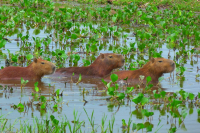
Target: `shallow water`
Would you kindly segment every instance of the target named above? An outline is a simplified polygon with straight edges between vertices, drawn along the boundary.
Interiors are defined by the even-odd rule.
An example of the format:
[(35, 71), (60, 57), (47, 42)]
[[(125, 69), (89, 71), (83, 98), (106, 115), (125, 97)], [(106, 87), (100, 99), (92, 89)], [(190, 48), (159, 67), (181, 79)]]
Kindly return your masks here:
[[(73, 110), (77, 110), (80, 115), (80, 120), (86, 121), (86, 123), (84, 131), (91, 131), (91, 128), (87, 128), (89, 124), (87, 117), (83, 109), (84, 107), (89, 115), (90, 116), (94, 110), (95, 124), (96, 128), (100, 123), (101, 125), (101, 120), (104, 114), (107, 116), (107, 126), (108, 124), (108, 120), (111, 120), (112, 116), (115, 115), (114, 132), (121, 132), (122, 121), (120, 120), (125, 119), (127, 123), (131, 113), (131, 112), (135, 111), (135, 105), (129, 102), (128, 106), (125, 100), (125, 104), (120, 106), (120, 108), (113, 106), (112, 103), (106, 100), (109, 96), (103, 96), (106, 94), (100, 90), (105, 89), (105, 88), (102, 84), (99, 88), (97, 80), (96, 83), (92, 83), (96, 81), (89, 81), (89, 83), (82, 82), (77, 85), (75, 83), (71, 84), (69, 82), (65, 84), (66, 79), (61, 77), (60, 79), (54, 78), (50, 76), (45, 76), (39, 84), (38, 86), (42, 91), (42, 95), (49, 95), (49, 84), (51, 84), (50, 90), (54, 89), (53, 85), (57, 89), (61, 89), (63, 92), (63, 103), (62, 108), (59, 108), (57, 112), (52, 113), (54, 116), (61, 117), (66, 114), (67, 119), (71, 121), (73, 120)], [(8, 114), (6, 113), (11, 112), (6, 118), (12, 121), (16, 120), (14, 119), (27, 120), (31, 125), (33, 117), (41, 117), (46, 118), (45, 114), (41, 114), (38, 110), (34, 109), (34, 110), (29, 109), (26, 113), (20, 113), (9, 106), (14, 104), (18, 104), (21, 100), (22, 103), (31, 100), (31, 92), (34, 91), (34, 82), (30, 82), (25, 86), (25, 90), (21, 95), (20, 85), (20, 81), (1, 81), (1, 85), (13, 86), (13, 93), (4, 93), (1, 89), (0, 106), (2, 109), (1, 114)], [(172, 77), (169, 81), (170, 74), (164, 74), (165, 81), (164, 79), (161, 83), (161, 85), (165, 91), (170, 92), (176, 92), (182, 88), (186, 91), (196, 94), (199, 92), (199, 82), (195, 81), (195, 75), (197, 74), (197, 70), (198, 62), (192, 66), (190, 64), (191, 59), (186, 61), (188, 62), (184, 65), (189, 69), (185, 72), (186, 78), (181, 88), (180, 86), (180, 82), (175, 77), (172, 81)], [(158, 132), (167, 132), (170, 127), (170, 125), (174, 123), (175, 119), (170, 123), (170, 118), (167, 118), (168, 113), (164, 116), (160, 116), (159, 110), (153, 110), (153, 107), (148, 109), (154, 111), (154, 114), (150, 123), (154, 125), (153, 132), (162, 127)], [(177, 132), (189, 131), (190, 132), (196, 132), (198, 128), (199, 124), (197, 121), (197, 113), (195, 109), (191, 115), (188, 115), (184, 121), (185, 129), (178, 126), (178, 122), (176, 122)], [(4, 51), (6, 54), (7, 50), (5, 49), (9, 49), (12, 54), (19, 50), (19, 47), (16, 45), (17, 41), (12, 41), (11, 43), (7, 43)], [(133, 115), (131, 121), (135, 123), (145, 122), (146, 118), (142, 119), (137, 115)], [(162, 56), (166, 58), (168, 54), (169, 50), (164, 46), (160, 50), (164, 51), (163, 52)], [(86, 104), (84, 104), (82, 93), (83, 88), (89, 92), (89, 94), (85, 95)], [(127, 40), (127, 44), (134, 41), (134, 37), (130, 37), (131, 39)], [(47, 34), (41, 33), (37, 37), (46, 37)], [(3, 58), (1, 59), (1, 66), (5, 66)], [(104, 50), (106, 51), (101, 51), (98, 53), (105, 53), (113, 51)], [(172, 50), (170, 56), (172, 57), (174, 56)], [(16, 39), (16, 36), (12, 36), (11, 39)], [(66, 62), (66, 67), (70, 66)], [(175, 71), (171, 74), (175, 76)], [(158, 125), (160, 119), (162, 122)], [(112, 44), (112, 40), (108, 42)], [(51, 43), (50, 47), (55, 43)], [(77, 83), (77, 79), (73, 81)], [(15, 125), (19, 127), (19, 123)], [(96, 131), (100, 132), (100, 128)], [(198, 59), (193, 58), (194, 61)], [(54, 50), (53, 48), (49, 50)]]
[[(77, 111), (80, 116), (80, 121), (86, 121), (85, 127), (81, 127), (83, 131), (87, 132), (91, 132), (91, 128), (87, 117), (85, 113), (83, 108), (85, 108), (89, 116), (91, 116), (93, 110), (94, 111), (95, 123), (95, 127), (99, 127), (98, 128), (97, 132), (101, 132), (100, 127), (102, 118), (104, 114), (107, 116), (106, 125), (107, 127), (109, 119), (110, 121), (113, 115), (115, 117), (114, 132), (122, 132), (122, 119), (125, 119), (126, 123), (127, 123), (131, 113), (136, 112), (134, 116), (134, 113), (131, 118), (132, 123), (143, 123), (148, 120), (146, 118), (142, 119), (141, 114), (136, 108), (134, 103), (125, 101), (120, 107), (111, 102), (106, 100), (106, 99), (110, 97), (106, 95), (105, 88), (100, 79), (93, 78), (85, 78), (77, 85), (78, 78), (73, 78), (73, 83), (70, 83), (70, 78), (67, 79), (62, 77), (59, 78), (50, 76), (44, 76), (38, 86), (41, 90), (41, 94), (48, 98), (49, 98), (49, 92), (52, 92), (55, 88), (55, 90), (60, 89), (60, 93), (63, 91), (62, 101), (62, 105), (57, 111), (53, 111), (52, 105), (50, 105), (46, 113), (41, 113), (34, 105), (33, 108), (29, 108), (24, 112), (21, 113), (10, 107), (14, 104), (16, 105), (20, 102), (25, 103), (33, 99), (32, 92), (34, 92), (34, 82), (30, 81), (24, 88), (23, 92), (21, 94), (21, 85), (20, 81), (0, 81), (0, 85), (4, 86), (7, 85), (13, 87), (13, 93), (8, 92), (4, 90), (0, 90), (0, 102), (1, 114), (5, 115), (8, 114), (6, 117), (7, 119), (11, 119), (11, 122), (22, 120), (26, 120), (32, 125), (34, 117), (42, 118), (45, 119), (47, 114), (53, 114), (57, 118), (61, 118), (65, 115), (69, 121), (74, 120), (73, 111)], [(178, 122), (178, 118), (172, 120), (170, 113), (165, 111), (165, 115), (161, 116), (158, 108), (151, 106), (147, 106), (147, 109), (154, 112), (154, 116), (150, 118), (150, 122), (154, 127), (152, 132), (158, 131), (162, 133), (166, 132), (170, 129), (171, 125), (176, 125), (178, 133), (187, 132), (198, 132), (199, 120), (196, 108), (194, 106), (192, 114), (189, 114), (191, 110), (188, 106), (187, 112), (188, 114), (185, 119), (183, 123), (179, 126)], [(162, 89), (168, 92), (175, 92), (181, 89), (191, 93), (198, 94), (199, 90), (199, 82), (200, 78), (196, 78), (196, 75), (200, 72), (197, 72), (197, 67), (200, 63), (198, 62), (196, 57), (190, 58), (190, 56), (184, 66), (188, 69), (184, 73), (185, 77), (185, 81), (183, 82), (177, 79), (176, 72), (164, 74), (164, 79), (161, 83)], [(97, 56), (101, 53), (112, 53), (114, 50), (109, 50), (109, 46), (114, 46), (117, 44), (124, 47), (125, 43), (123, 38), (116, 42), (111, 38), (109, 38), (104, 41), (99, 39), (99, 44), (107, 43), (107, 47), (103, 48), (104, 49), (98, 51)], [(7, 48), (12, 53), (16, 53), (16, 51), (19, 51), (20, 46), (17, 46), (17, 41), (12, 40), (11, 43), (6, 43), (4, 51), (2, 52), (8, 54)], [(30, 32), (29, 42), (33, 43), (32, 37), (38, 37), (42, 38), (50, 35), (41, 30), (41, 34), (35, 35), (33, 33), (33, 29), (28, 31)], [(164, 43), (161, 48), (157, 50), (163, 52), (161, 57), (168, 58), (169, 50)], [(54, 51), (61, 48), (53, 42), (49, 44), (50, 51)], [(135, 37), (130, 33), (126, 43), (129, 48), (129, 43), (135, 42)], [(174, 55), (178, 50), (170, 50), (170, 59), (175, 60)], [(0, 67), (5, 65), (5, 60), (0, 57)], [(133, 53), (135, 60), (130, 59), (134, 61), (140, 57), (134, 51)], [(13, 35), (15, 36), (7, 37), (10, 39), (16, 39), (18, 35)], [(82, 92), (84, 88), (88, 93), (83, 96)], [(81, 54), (81, 57), (85, 59), (89, 55)], [(68, 59), (66, 62), (65, 67), (69, 66)], [(26, 28), (22, 34), (26, 36)], [(144, 55), (144, 59), (148, 59), (148, 55)], [(68, 47), (66, 53), (71, 51)], [(146, 132), (145, 130), (141, 130), (137, 132)], [(81, 59), (78, 63), (79, 64), (83, 63)], [(14, 126), (19, 127), (19, 122)], [(86, 47), (86, 43), (84, 43), (82, 47)], [(192, 49), (192, 46), (185, 49)], [(34, 104), (38, 103), (38, 101), (34, 101)], [(80, 51), (77, 47), (76, 51)], [(98, 25), (93, 26), (98, 28)], [(158, 125), (160, 119), (161, 123)], [(80, 28), (84, 28), (82, 25)], [(85, 99), (88, 102), (84, 102)], [(161, 111), (162, 107), (161, 105), (160, 109)], [(19, 40), (19, 44), (21, 43)], [(127, 56), (128, 58), (131, 56)]]

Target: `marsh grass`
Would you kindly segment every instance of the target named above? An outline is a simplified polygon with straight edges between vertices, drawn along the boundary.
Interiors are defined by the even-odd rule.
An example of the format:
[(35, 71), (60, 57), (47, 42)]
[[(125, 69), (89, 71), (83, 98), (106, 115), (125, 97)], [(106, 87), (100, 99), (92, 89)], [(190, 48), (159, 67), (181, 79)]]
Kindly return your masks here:
[[(106, 50), (125, 55), (126, 61), (126, 69), (134, 70), (140, 68), (152, 57), (161, 57), (164, 44), (169, 49), (168, 58), (172, 58), (176, 63), (176, 74), (174, 74), (176, 81), (170, 77), (170, 81), (183, 87), (187, 70), (184, 65), (187, 64), (187, 58), (191, 59), (190, 65), (198, 64), (198, 57), (196, 61), (189, 57), (199, 54), (194, 49), (190, 50), (191, 47), (198, 47), (200, 43), (200, 30), (199, 26), (200, 20), (200, 15), (194, 12), (199, 5), (198, 1), (193, 1), (195, 5), (189, 0), (185, 3), (178, 0), (172, 1), (150, 1), (145, 0), (141, 1), (135, 0), (135, 3), (125, 4), (131, 1), (113, 0), (113, 4), (120, 5), (124, 5), (120, 8), (113, 8), (109, 5), (97, 7), (89, 4), (95, 2), (91, 0), (84, 1), (90, 6), (79, 5), (81, 6), (68, 6), (64, 4), (56, 3), (46, 0), (42, 2), (40, 6), (36, 6), (32, 1), (18, 1), (15, 6), (9, 6), (5, 5), (0, 7), (1, 22), (0, 23), (1, 30), (0, 37), (0, 56), (5, 59), (8, 59), (18, 65), (21, 59), (27, 65), (33, 56), (42, 56), (47, 60), (55, 62), (58, 68), (65, 67), (65, 62), (70, 66), (78, 66), (81, 57), (77, 51), (78, 49), (86, 55), (86, 59), (83, 59), (84, 66), (91, 64), (95, 59), (99, 51)], [(130, 132), (131, 128), (132, 116), (142, 117), (142, 123), (132, 123), (132, 130), (144, 130), (151, 131), (153, 126), (150, 122), (155, 113), (148, 108), (158, 108), (161, 115), (165, 114), (163, 110), (169, 115), (172, 122), (178, 119), (179, 125), (183, 123), (188, 114), (185, 110), (189, 109), (192, 115), (194, 107), (199, 108), (200, 102), (200, 94), (197, 95), (181, 90), (174, 93), (168, 93), (164, 91), (158, 91), (152, 90), (152, 84), (147, 84), (151, 81), (151, 77), (147, 77), (147, 83), (146, 88), (136, 87), (128, 87), (125, 85), (122, 90), (117, 82), (118, 78), (117, 75), (111, 75), (112, 84), (104, 81), (107, 94), (111, 98), (107, 101), (112, 106), (108, 108), (118, 107), (117, 112), (127, 99), (132, 102), (128, 106), (134, 105), (135, 109), (128, 121), (122, 118), (123, 131)], [(16, 119), (13, 123), (9, 123), (9, 120), (4, 115), (0, 116), (1, 128), (2, 132), (7, 131), (36, 132), (69, 132), (73, 133), (87, 130), (84, 126), (86, 122), (79, 120), (80, 116), (74, 109), (73, 116), (73, 121), (67, 119), (67, 116), (59, 120), (52, 115), (45, 118), (47, 119), (32, 118), (33, 122), (29, 124), (28, 120), (20, 120)], [(52, 96), (49, 101), (39, 93), (39, 88), (37, 83), (34, 84), (36, 93), (32, 94), (33, 98), (30, 102), (32, 108), (32, 101), (37, 101), (36, 108), (41, 114), (45, 114), (48, 109), (52, 111), (49, 105), (53, 105), (53, 111), (57, 112), (58, 108), (62, 108), (62, 94), (59, 89), (50, 94), (49, 91), (49, 97)], [(107, 120), (107, 116), (103, 116), (100, 124), (96, 126), (94, 111), (90, 114), (84, 109), (86, 115), (90, 126), (90, 132), (96, 132), (99, 127), (102, 132), (108, 132), (113, 133), (115, 131), (115, 116), (112, 116), (111, 120)], [(7, 43), (9, 43), (9, 37), (15, 35), (19, 41), (15, 43), (19, 47), (19, 51), (12, 53), (7, 48), (8, 54), (3, 52)], [(26, 104), (19, 103), (14, 109), (18, 109), (18, 112), (26, 112)], [(126, 39), (134, 35), (136, 41), (128, 44)], [(43, 38), (33, 36), (39, 35), (42, 30), (48, 35)], [(172, 124), (168, 131), (173, 132), (178, 129)], [(156, 129), (156, 132), (162, 128), (161, 121), (159, 121)], [(21, 90), (26, 85), (26, 81), (22, 80), (21, 85)], [(29, 33), (30, 28), (34, 30), (32, 37)], [(83, 100), (86, 98), (85, 89), (83, 91)], [(81, 74), (77, 83), (83, 80)], [(174, 57), (169, 56), (173, 49)], [(15, 126), (18, 121), (20, 122), (20, 127)], [(24, 26), (27, 31), (23, 36)], [(106, 3), (106, 0), (96, 2)], [(159, 11), (163, 4), (164, 9)], [(196, 78), (194, 82), (200, 82)], [(77, 2), (84, 2), (81, 0), (77, 0)], [(197, 108), (198, 117), (200, 113)], [(55, 7), (60, 4), (62, 7)], [(191, 105), (186, 109), (186, 105)], [(188, 3), (191, 5), (186, 7)], [(26, 63), (25, 59), (29, 60)]]
[(95, 133), (98, 127), (95, 128), (94, 125), (95, 127), (94, 120), (94, 110), (93, 110), (90, 118), (86, 110), (85, 111), (85, 107), (84, 110), (86, 114), (90, 124), (92, 128), (92, 133)]
[[(137, 5), (142, 8), (146, 8), (149, 5), (153, 6), (157, 6), (160, 9), (170, 8), (173, 9), (173, 8), (183, 10), (195, 11), (199, 12), (200, 11), (199, 6), (200, 8), (200, 2), (199, 0), (83, 0), (75, 0), (75, 2), (77, 2), (85, 4), (109, 4), (109, 2), (107, 1), (112, 1), (112, 4), (117, 6), (124, 5), (122, 6), (132, 3), (130, 2), (134, 2)], [(65, 0), (59, 0), (55, 0), (55, 2), (65, 2)], [(66, 1), (70, 2), (74, 2), (74, 0), (66, 0)]]
[[(61, 118), (61, 120), (56, 119), (53, 115), (46, 115), (46, 118), (44, 119), (40, 119), (36, 117), (33, 118), (31, 123), (28, 122), (28, 120), (25, 120), (15, 119), (13, 123), (8, 123), (9, 120), (5, 118), (7, 116), (1, 115), (0, 118), (0, 125), (1, 129), (0, 131), (3, 132), (7, 131), (11, 132), (15, 131), (24, 133), (28, 132), (32, 132), (45, 133), (43, 132), (50, 133), (65, 133), (69, 131), (71, 133), (75, 133), (82, 132), (81, 127), (85, 127), (85, 121), (79, 121), (80, 114), (78, 117), (78, 112), (74, 110), (73, 112), (74, 120), (70, 121), (71, 120), (68, 120), (66, 116)], [(94, 122), (93, 113), (94, 113), (93, 111), (90, 117), (89, 117), (86, 110), (84, 109), (86, 111), (87, 117), (91, 126), (92, 130), (91, 131), (92, 133), (96, 132), (98, 127), (94, 128)], [(112, 117), (110, 129), (107, 128), (102, 130), (102, 133), (104, 133), (108, 130), (113, 133), (114, 119), (115, 121), (114, 117)], [(99, 126), (104, 127), (104, 124), (106, 121), (107, 116), (104, 115), (102, 119), (102, 125)], [(13, 126), (17, 124), (19, 124), (19, 127), (15, 127)]]
[[(153, 119), (154, 113), (149, 111), (148, 112), (148, 107), (153, 108), (159, 106), (161, 113), (163, 109), (167, 111), (168, 115), (171, 117), (170, 120), (172, 124), (174, 120), (178, 119), (180, 125), (184, 125), (184, 121), (188, 114), (187, 111), (188, 109), (193, 110), (193, 108), (199, 106), (200, 102), (200, 93), (197, 95), (180, 90), (180, 91), (169, 96), (161, 94), (163, 96), (159, 96), (159, 93), (154, 92), (154, 97), (158, 99), (162, 99), (164, 97), (169, 100), (169, 102), (163, 101), (164, 102), (155, 103), (150, 100), (150, 98), (146, 98), (149, 102), (143, 99), (144, 97), (143, 95), (139, 94), (133, 97), (135, 104), (140, 104), (140, 106), (135, 106), (136, 111), (132, 111), (127, 124), (125, 119), (122, 119), (122, 123), (121, 130), (128, 133), (132, 130), (137, 130), (137, 131), (145, 129), (146, 131), (150, 131), (154, 130), (157, 132), (162, 129), (163, 125), (160, 120), (155, 128), (151, 122), (151, 116)], [(40, 132), (38, 133), (47, 132), (68, 132), (72, 133), (81, 132), (89, 129), (85, 129), (85, 125), (90, 125), (91, 129), (88, 131), (94, 133), (100, 128), (102, 133), (108, 132), (112, 133), (116, 130), (115, 119), (115, 115), (112, 116), (111, 120), (107, 120), (107, 116), (104, 114), (99, 124), (95, 122), (94, 113), (93, 110), (90, 116), (87, 111), (84, 107), (83, 109), (86, 115), (88, 121), (80, 121), (79, 119), (81, 115), (77, 111), (73, 110), (73, 116), (74, 116), (73, 120), (69, 120), (66, 115), (60, 118), (56, 118), (55, 116), (47, 114), (45, 118), (40, 118), (34, 117), (31, 123), (27, 120), (15, 119), (14, 122), (6, 118), (9, 114), (0, 116), (0, 126), (2, 132), (6, 131), (29, 132)], [(133, 123), (132, 125), (133, 119), (133, 115), (141, 115), (143, 123)], [(175, 131), (178, 129), (174, 126), (171, 126), (169, 131)], [(200, 114), (199, 108), (197, 110), (198, 114)], [(188, 108), (184, 107), (188, 104)], [(135, 102), (136, 98), (138, 102)], [(178, 100), (182, 98), (182, 101)], [(99, 125), (96, 128), (95, 125)], [(190, 111), (191, 115), (193, 112)], [(179, 98), (177, 96), (180, 94)], [(107, 126), (104, 124), (108, 124)]]

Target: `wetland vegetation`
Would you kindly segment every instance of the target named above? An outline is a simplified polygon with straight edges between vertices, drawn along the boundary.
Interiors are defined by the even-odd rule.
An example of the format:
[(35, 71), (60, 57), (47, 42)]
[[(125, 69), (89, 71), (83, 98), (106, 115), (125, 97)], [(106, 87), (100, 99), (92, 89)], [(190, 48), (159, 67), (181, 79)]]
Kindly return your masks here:
[[(173, 60), (176, 65), (175, 71), (160, 78), (157, 85), (150, 84), (151, 77), (146, 78), (147, 84), (140, 83), (131, 87), (127, 79), (118, 81), (118, 76), (112, 73), (110, 82), (94, 78), (72, 76), (67, 78), (46, 76), (42, 80), (37, 82), (21, 79), (20, 81), (14, 80), (4, 81), (0, 81), (0, 132), (79, 132), (99, 132), (103, 133), (124, 132), (198, 132), (198, 128), (200, 123), (200, 100), (199, 85), (200, 79), (199, 70), (199, 66), (200, 28), (200, 17), (198, 5), (200, 1), (196, 1), (190, 7), (183, 3), (178, 6), (171, 1), (168, 4), (156, 1), (146, 4), (147, 0), (144, 0), (140, 3), (136, 1), (131, 3), (128, 1), (121, 6), (114, 7), (102, 0), (100, 4), (104, 5), (98, 5), (92, 0), (88, 0), (83, 4), (65, 1), (38, 0), (12, 0), (8, 1), (1, 1), (0, 12), (0, 63), (1, 69), (8, 66), (28, 66), (32, 61), (34, 57), (41, 57), (46, 60), (53, 62), (59, 68), (74, 66), (88, 66), (102, 53), (113, 53), (122, 54), (125, 58), (125, 66), (118, 70), (135, 70), (140, 68), (149, 61), (151, 57), (162, 57)], [(121, 5), (121, 0), (112, 1), (114, 5)], [(161, 4), (168, 5), (172, 5), (168, 8), (159, 8)], [(187, 0), (188, 3), (192, 1)], [(180, 1), (176, 0), (175, 3)]]

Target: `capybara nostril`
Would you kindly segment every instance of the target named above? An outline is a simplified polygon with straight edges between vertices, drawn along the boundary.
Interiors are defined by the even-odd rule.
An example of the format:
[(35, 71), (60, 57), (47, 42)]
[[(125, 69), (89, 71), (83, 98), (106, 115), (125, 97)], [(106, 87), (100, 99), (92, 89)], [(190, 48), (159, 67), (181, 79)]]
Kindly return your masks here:
[(56, 69), (56, 68), (55, 65), (52, 69), (54, 73)]
[(174, 68), (175, 64), (173, 61), (171, 64)]
[(122, 59), (122, 62), (125, 63), (125, 59)]

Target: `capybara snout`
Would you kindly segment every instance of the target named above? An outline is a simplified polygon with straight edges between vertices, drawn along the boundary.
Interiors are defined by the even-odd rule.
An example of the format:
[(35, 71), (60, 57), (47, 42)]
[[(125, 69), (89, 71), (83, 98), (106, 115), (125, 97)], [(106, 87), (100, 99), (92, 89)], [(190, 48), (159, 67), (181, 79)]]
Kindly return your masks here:
[(52, 68), (53, 71), (52, 74), (55, 72), (56, 68), (54, 65)]
[(118, 57), (121, 58), (122, 63), (125, 63), (125, 59), (123, 55), (118, 54)]
[(41, 59), (36, 59), (35, 57), (33, 64), (34, 69), (35, 67), (34, 71), (39, 74), (44, 76), (45, 75), (49, 75), (54, 73), (56, 69), (56, 66), (52, 63), (48, 61)]
[(171, 66), (175, 68), (175, 63), (173, 62), (171, 62)]
[(112, 67), (114, 67), (114, 69), (117, 68), (119, 68), (123, 66), (125, 62), (125, 59), (123, 55), (119, 54), (111, 54), (113, 55), (109, 55), (108, 57), (112, 57), (107, 60), (107, 64), (111, 66)]
[(125, 63), (125, 59), (122, 59), (122, 63)]
[(174, 71), (175, 67), (175, 62), (171, 60), (172, 62), (171, 61), (172, 71), (170, 72)]

